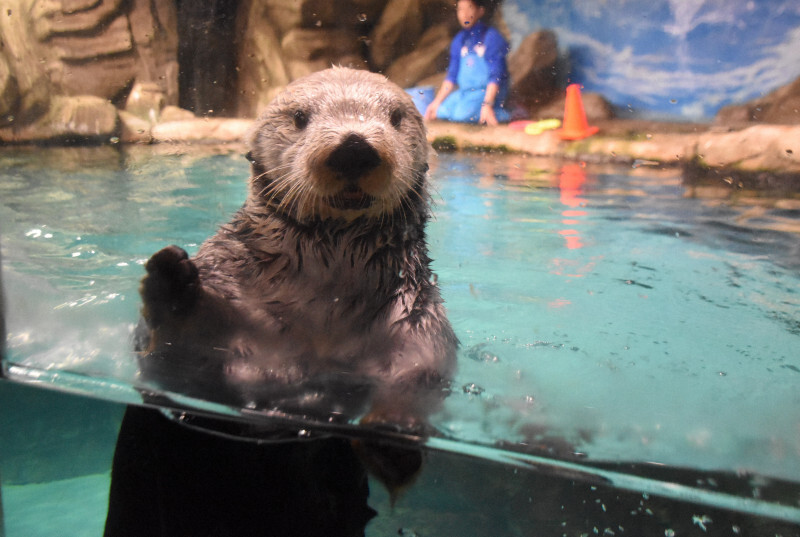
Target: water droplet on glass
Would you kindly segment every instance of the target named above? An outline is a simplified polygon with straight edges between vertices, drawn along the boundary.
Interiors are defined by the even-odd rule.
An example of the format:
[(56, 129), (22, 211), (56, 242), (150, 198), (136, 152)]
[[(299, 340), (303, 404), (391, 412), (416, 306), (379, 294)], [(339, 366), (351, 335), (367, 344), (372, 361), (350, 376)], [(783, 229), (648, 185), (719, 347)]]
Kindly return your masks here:
[(358, 120), (362, 122), (365, 121), (366, 118), (365, 117), (363, 114), (359, 114), (358, 116)]
[(366, 13), (360, 13), (359, 12), (358, 17), (359, 22), (366, 22), (368, 17), (367, 17)]
[(120, 138), (116, 136), (112, 136), (109, 140), (111, 144), (117, 144), (120, 142)]
[(671, 529), (666, 529), (664, 532), (665, 537), (675, 537), (675, 531)]
[(668, 101), (672, 104), (676, 104), (677, 103), (677, 99), (670, 99), (670, 101)]
[(485, 390), (481, 387), (473, 383), (468, 383), (463, 386), (463, 390), (465, 394), (480, 396)]

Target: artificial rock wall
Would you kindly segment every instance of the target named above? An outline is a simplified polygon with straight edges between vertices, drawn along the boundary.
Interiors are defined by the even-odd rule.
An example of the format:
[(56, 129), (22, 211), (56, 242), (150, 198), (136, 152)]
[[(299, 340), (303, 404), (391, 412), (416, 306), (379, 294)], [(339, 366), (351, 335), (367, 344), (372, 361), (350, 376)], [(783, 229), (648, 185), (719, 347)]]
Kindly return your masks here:
[[(447, 65), (448, 45), (458, 29), (453, 0), (202, 0), (0, 0), (0, 142), (115, 140), (144, 141), (155, 124), (197, 115), (252, 118), (290, 81), (335, 64), (379, 71), (403, 87), (440, 82)], [(545, 31), (529, 36), (509, 59), (518, 106), (534, 111), (556, 94), (558, 51), (555, 34)], [(501, 15), (496, 14), (494, 24), (505, 31)]]
[(44, 138), (70, 133), (89, 136), (115, 129), (117, 122), (116, 108), (123, 107), (131, 95), (147, 94), (166, 104), (177, 104), (177, 65), (176, 11), (172, 0), (0, 0), (0, 139), (10, 141)]

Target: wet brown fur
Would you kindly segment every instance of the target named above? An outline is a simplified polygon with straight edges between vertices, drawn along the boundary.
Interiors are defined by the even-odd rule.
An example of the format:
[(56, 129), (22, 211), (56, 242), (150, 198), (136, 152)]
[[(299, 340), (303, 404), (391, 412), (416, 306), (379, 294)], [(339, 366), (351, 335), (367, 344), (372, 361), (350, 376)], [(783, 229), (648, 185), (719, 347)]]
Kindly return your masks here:
[(423, 122), (408, 94), (378, 74), (335, 67), (294, 82), (274, 100), (256, 122), (248, 142), (252, 172), (247, 200), (233, 218), (204, 243), (191, 261), (179, 247), (168, 247), (151, 257), (141, 289), (148, 332), (143, 371), (178, 348), (188, 358), (188, 375), (222, 376), (221, 386), (247, 401), (257, 400), (261, 385), (277, 383), (290, 384), (333, 372), (376, 381), (366, 421), (416, 427), (432, 409), (434, 398), (420, 396), (420, 389), (437, 390), (454, 372), (457, 343), (432, 274), (425, 239), (425, 225), (429, 217), (429, 198), (426, 186), (428, 150)]

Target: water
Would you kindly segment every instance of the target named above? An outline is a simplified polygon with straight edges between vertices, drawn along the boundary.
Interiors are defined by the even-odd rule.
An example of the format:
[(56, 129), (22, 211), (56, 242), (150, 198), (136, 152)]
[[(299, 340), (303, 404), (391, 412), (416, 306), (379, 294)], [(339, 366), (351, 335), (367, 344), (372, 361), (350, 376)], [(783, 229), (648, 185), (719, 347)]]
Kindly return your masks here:
[[(524, 524), (559, 522), (577, 535), (636, 528), (632, 518), (654, 521), (659, 535), (724, 528), (731, 535), (754, 520), (763, 526), (800, 523), (800, 307), (800, 202), (759, 193), (720, 191), (714, 187), (684, 187), (678, 170), (562, 163), (514, 156), (440, 156), (433, 166), (435, 217), (428, 230), (431, 252), (449, 314), (463, 345), (451, 396), (432, 422), (442, 435), (428, 441), (433, 462), (396, 509), (370, 526), (375, 534), (438, 534), (434, 528), (489, 528), (507, 535), (526, 535)], [(244, 200), (247, 163), (240, 155), (153, 154), (151, 149), (74, 149), (22, 150), (4, 154), (0, 182), (3, 270), (8, 316), (8, 374), (17, 380), (124, 403), (140, 401), (130, 336), (139, 308), (137, 288), (147, 257), (166, 244), (176, 243), (192, 253)], [(27, 478), (3, 468), (7, 535), (54, 535), (30, 520), (22, 506), (88, 491), (101, 522), (108, 466), (88, 464), (72, 473)], [(103, 434), (112, 439), (96, 449), (108, 458), (113, 438), (109, 426)], [(189, 400), (185, 403), (227, 413), (234, 410)], [(379, 488), (373, 487), (376, 503), (387, 504)], [(120, 406), (108, 405), (108, 415), (118, 417)], [(667, 508), (676, 517), (657, 515)]]

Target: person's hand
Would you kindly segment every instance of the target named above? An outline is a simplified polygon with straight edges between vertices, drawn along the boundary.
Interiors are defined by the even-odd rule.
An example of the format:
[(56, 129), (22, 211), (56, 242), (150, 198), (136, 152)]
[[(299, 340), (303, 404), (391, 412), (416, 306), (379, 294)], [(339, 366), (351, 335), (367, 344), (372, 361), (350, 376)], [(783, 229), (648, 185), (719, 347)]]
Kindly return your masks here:
[(436, 118), (439, 105), (439, 103), (435, 100), (430, 103), (426, 109), (424, 116), (424, 121), (428, 121), (432, 120)]
[(493, 107), (487, 104), (483, 104), (481, 107), (479, 122), (481, 124), (485, 124), (491, 126), (495, 126), (499, 123), (494, 112)]

